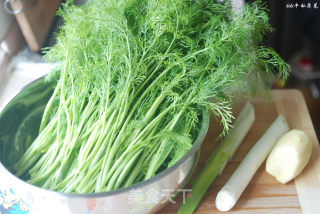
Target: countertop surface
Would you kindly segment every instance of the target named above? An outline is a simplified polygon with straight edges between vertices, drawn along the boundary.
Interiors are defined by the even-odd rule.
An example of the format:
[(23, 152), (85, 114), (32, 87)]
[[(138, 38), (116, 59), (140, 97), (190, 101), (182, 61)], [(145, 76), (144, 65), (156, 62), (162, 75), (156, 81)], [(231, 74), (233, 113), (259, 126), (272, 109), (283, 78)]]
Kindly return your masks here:
[(26, 60), (25, 56), (14, 59), (8, 64), (6, 69), (2, 72), (4, 73), (2, 79), (0, 79), (0, 107), (7, 102), (17, 93), (25, 86), (29, 83), (35, 80), (48, 73), (53, 66), (54, 65), (38, 62), (33, 62)]

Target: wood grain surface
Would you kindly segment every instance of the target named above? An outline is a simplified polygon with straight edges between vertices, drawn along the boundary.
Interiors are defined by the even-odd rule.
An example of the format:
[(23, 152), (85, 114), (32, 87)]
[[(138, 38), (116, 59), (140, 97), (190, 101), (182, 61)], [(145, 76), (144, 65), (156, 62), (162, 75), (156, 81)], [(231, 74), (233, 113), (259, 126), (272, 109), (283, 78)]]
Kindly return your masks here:
[[(61, 0), (27, 0), (23, 2), (23, 8), (21, 12), (15, 15), (20, 27), (22, 32), (29, 47), (33, 51), (39, 51), (41, 48), (46, 38), (48, 32), (50, 28), (55, 16)], [(16, 1), (12, 1), (11, 4), (12, 9), (17, 10), (20, 8), (20, 4)]]
[[(215, 206), (215, 200), (217, 193), (226, 182), (236, 168), (255, 142), (257, 141), (280, 113), (284, 115), (291, 129), (295, 128), (306, 131), (311, 138), (314, 145), (311, 159), (308, 165), (296, 179), (284, 185), (278, 182), (265, 171), (265, 163), (261, 166), (253, 178), (235, 206), (229, 213), (260, 213), (273, 214), (286, 213), (290, 214), (299, 213), (320, 213), (320, 151), (319, 144), (302, 93), (297, 90), (274, 90), (272, 98), (267, 103), (264, 97), (256, 97), (251, 101), (255, 108), (256, 119), (251, 129), (232, 159), (227, 165), (223, 172), (212, 184), (195, 213), (201, 214), (214, 213), (220, 213)], [(212, 153), (220, 141), (216, 140), (220, 130), (219, 126), (216, 121), (211, 120), (208, 133), (202, 147), (200, 160), (195, 174), (202, 168), (205, 162)], [(175, 200), (176, 203), (170, 203), (157, 214), (167, 214), (176, 213), (176, 212), (183, 200), (182, 193)], [(244, 101), (239, 101), (234, 107), (234, 115), (236, 116), (242, 108)]]

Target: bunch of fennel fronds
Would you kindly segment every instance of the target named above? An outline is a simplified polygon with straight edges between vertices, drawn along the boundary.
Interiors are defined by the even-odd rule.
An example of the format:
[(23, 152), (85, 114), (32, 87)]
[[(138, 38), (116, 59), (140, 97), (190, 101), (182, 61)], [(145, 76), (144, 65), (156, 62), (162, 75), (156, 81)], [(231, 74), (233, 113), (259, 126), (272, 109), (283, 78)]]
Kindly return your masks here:
[(270, 31), (267, 14), (263, 5), (259, 3), (252, 3), (247, 5), (244, 12), (234, 19), (229, 2), (220, 3), (210, 0), (92, 0), (82, 6), (76, 6), (66, 2), (60, 12), (66, 22), (57, 38), (57, 44), (46, 52), (47, 61), (59, 63), (57, 67), (47, 78), (57, 82), (52, 96), (45, 109), (38, 136), (20, 159), (13, 166), (14, 171), (30, 183), (48, 189), (65, 192), (87, 193), (108, 191), (124, 187), (146, 180), (176, 163), (192, 146), (194, 140), (198, 133), (202, 110), (209, 109), (221, 123), (224, 128), (223, 134), (228, 132), (232, 118), (231, 109), (231, 101), (234, 96), (268, 87), (264, 80), (268, 77), (277, 75), (285, 80), (289, 66), (272, 50), (259, 45), (264, 35)]

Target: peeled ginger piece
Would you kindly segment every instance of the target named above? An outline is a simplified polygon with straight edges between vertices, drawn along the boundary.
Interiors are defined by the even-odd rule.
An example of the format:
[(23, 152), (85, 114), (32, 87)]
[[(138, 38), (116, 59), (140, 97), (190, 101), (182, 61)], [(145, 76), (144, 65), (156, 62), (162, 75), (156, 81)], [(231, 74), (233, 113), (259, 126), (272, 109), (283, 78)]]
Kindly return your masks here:
[(282, 136), (272, 150), (266, 162), (266, 171), (273, 176), (281, 183), (286, 183), (290, 181), (296, 177), (303, 169), (307, 164), (311, 156), (312, 150), (312, 143), (309, 137), (304, 131), (293, 129)]

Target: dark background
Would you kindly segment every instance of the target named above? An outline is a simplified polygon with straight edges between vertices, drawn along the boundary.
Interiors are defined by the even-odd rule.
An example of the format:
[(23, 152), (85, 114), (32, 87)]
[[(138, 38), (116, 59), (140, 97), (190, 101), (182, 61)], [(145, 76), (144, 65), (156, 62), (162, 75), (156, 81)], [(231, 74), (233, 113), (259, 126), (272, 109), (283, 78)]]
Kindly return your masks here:
[[(268, 0), (267, 5), (269, 10), (270, 24), (275, 30), (266, 37), (266, 45), (274, 48), (291, 66), (292, 74), (286, 84), (285, 88), (295, 88), (301, 90), (305, 97), (318, 137), (320, 139), (320, 99), (319, 95), (320, 87), (320, 79), (301, 80), (293, 75), (294, 72), (303, 72), (304, 67), (313, 72), (320, 72), (320, 0), (301, 0), (297, 1), (291, 0)], [(307, 5), (310, 4), (312, 8), (301, 8), (301, 4)], [(296, 8), (288, 8), (289, 4), (300, 5)], [(314, 8), (315, 6), (319, 8)]]
[[(314, 62), (319, 69), (320, 55), (319, 51), (320, 41), (320, 0), (302, 0), (296, 1), (280, 0), (269, 0), (267, 3), (269, 10), (270, 22), (275, 31), (267, 37), (267, 44), (276, 49), (281, 56), (288, 60), (296, 54), (297, 52), (308, 49), (312, 54)], [(301, 5), (302, 4), (307, 5), (309, 2), (312, 8), (287, 8), (287, 4), (297, 4)], [(312, 7), (317, 3), (318, 10)]]

